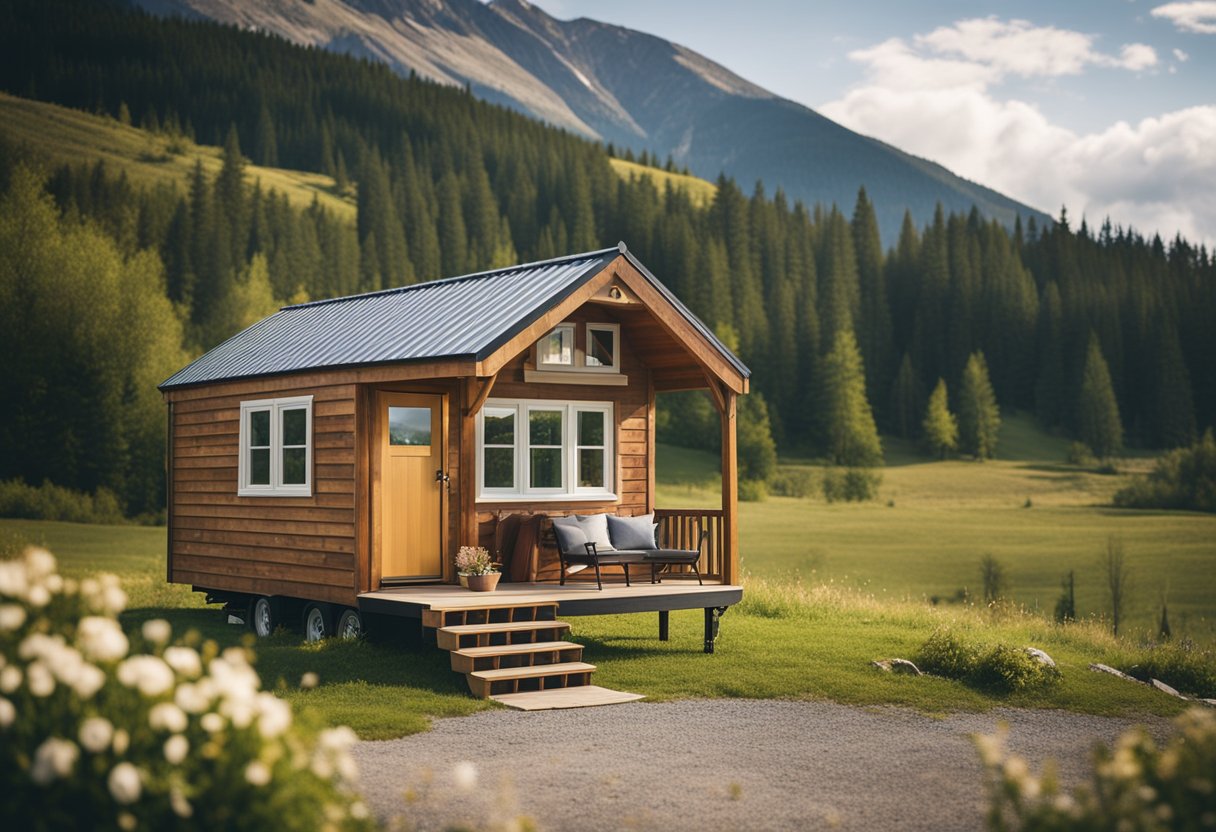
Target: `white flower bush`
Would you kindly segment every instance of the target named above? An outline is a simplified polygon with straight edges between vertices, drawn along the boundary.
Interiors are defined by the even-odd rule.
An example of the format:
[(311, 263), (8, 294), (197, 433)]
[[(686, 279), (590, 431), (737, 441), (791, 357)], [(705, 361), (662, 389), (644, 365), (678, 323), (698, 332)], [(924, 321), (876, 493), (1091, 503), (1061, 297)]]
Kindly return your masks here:
[(265, 691), (245, 649), (174, 644), (170, 622), (150, 620), (129, 637), (116, 621), (127, 600), (116, 578), (108, 576), (77, 581), (60, 577), (54, 557), (43, 549), (29, 549), (18, 559), (0, 561), (0, 815), (11, 829), (161, 829), (166, 828), (312, 830), (360, 829), (369, 826), (368, 811), (353, 792), (358, 772), (349, 751), (356, 737), (349, 728), (321, 730), (296, 722), (289, 704)]

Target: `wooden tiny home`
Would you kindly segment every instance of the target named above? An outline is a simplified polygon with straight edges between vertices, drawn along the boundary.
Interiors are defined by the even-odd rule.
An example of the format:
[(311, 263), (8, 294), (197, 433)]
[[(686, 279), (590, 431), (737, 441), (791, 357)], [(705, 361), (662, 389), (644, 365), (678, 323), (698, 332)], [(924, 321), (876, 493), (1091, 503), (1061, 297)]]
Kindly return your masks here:
[[(168, 407), (168, 576), (236, 609), (263, 600), (263, 614), (284, 619), (291, 604), (324, 605), (327, 632), (342, 614), (393, 612), (418, 617), (435, 604), (409, 601), (408, 590), (456, 584), (454, 557), (459, 545), (495, 546), (497, 523), (509, 514), (645, 514), (655, 511), (655, 397), (660, 391), (707, 390), (722, 418), (722, 506), (716, 510), (659, 510), (671, 536), (688, 542), (694, 522), (711, 530), (700, 566), (708, 584), (683, 603), (654, 599), (638, 609), (718, 608), (737, 600), (738, 557), (735, 417), (737, 396), (747, 393), (749, 370), (621, 244), (616, 248), (369, 294), (286, 307), (208, 352), (160, 385)], [(544, 540), (527, 582), (537, 592), (559, 579), (556, 554)], [(667, 581), (671, 596), (678, 594), (679, 581)], [(563, 587), (586, 595), (585, 583)], [(386, 606), (386, 599), (399, 597), (405, 606)]]

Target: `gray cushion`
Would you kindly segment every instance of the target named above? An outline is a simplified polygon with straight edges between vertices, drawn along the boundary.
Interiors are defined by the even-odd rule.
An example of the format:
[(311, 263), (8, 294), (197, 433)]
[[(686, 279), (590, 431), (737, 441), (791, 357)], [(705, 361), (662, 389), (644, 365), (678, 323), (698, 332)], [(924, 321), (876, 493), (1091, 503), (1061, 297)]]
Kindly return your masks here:
[(598, 552), (605, 552), (612, 551), (616, 548), (613, 544), (609, 535), (607, 522), (608, 516), (604, 514), (595, 514), (591, 515), (573, 515), (575, 519), (589, 542), (595, 543)]
[(555, 517), (553, 521), (553, 527), (559, 548), (563, 552), (570, 554), (586, 554), (585, 545), (588, 540), (582, 528), (573, 517)]
[(624, 518), (613, 516), (607, 516), (607, 526), (612, 543), (616, 549), (646, 550), (652, 550), (657, 548), (655, 541), (655, 525), (653, 521), (653, 513), (639, 516)]

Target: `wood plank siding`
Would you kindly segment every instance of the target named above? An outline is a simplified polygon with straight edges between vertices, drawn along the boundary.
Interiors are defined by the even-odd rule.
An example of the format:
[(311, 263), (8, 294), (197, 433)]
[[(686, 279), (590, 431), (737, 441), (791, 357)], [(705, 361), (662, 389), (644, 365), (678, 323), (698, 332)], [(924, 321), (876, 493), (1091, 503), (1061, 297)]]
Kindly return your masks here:
[[(278, 377), (263, 384), (248, 382), (208, 385), (206, 389), (192, 388), (189, 396), (175, 397), (170, 410), (169, 580), (203, 588), (296, 597), (354, 605), (356, 601), (357, 508), (365, 504), (356, 491), (358, 389), (351, 383), (313, 383), (308, 386), (288, 386)], [(313, 495), (309, 497), (237, 497), (240, 402), (253, 399), (313, 395)], [(323, 381), (317, 373), (309, 382)]]

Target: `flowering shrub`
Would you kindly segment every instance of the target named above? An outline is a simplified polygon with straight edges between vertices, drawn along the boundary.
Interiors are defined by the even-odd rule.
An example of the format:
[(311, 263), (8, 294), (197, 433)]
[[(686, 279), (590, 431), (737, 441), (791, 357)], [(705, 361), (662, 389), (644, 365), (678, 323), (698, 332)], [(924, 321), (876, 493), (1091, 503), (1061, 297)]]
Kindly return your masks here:
[(491, 560), (488, 550), (482, 547), (461, 546), (458, 551), (456, 558), (456, 566), (459, 573), (467, 575), (479, 575), (491, 573), (497, 571)]
[(367, 809), (352, 793), (357, 771), (348, 750), (356, 738), (349, 727), (317, 731), (295, 723), (290, 705), (260, 688), (260, 680), (245, 649), (173, 644), (170, 623), (152, 619), (130, 640), (116, 621), (127, 600), (114, 575), (75, 581), (57, 575), (55, 559), (45, 550), (29, 549), (21, 559), (0, 561), (0, 814), (11, 828), (155, 829), (177, 827), (208, 829), (348, 829), (368, 826)]
[(1176, 719), (1177, 733), (1161, 750), (1141, 728), (1123, 734), (1112, 751), (1101, 746), (1096, 752), (1092, 786), (1079, 788), (1071, 794), (1063, 793), (1051, 772), (1036, 778), (1023, 758), (1006, 752), (1004, 730), (994, 736), (974, 737), (985, 767), (989, 807), (986, 823), (993, 832), (1016, 830), (1126, 829), (1147, 832), (1158, 830), (1216, 828), (1216, 712), (1195, 707)]

